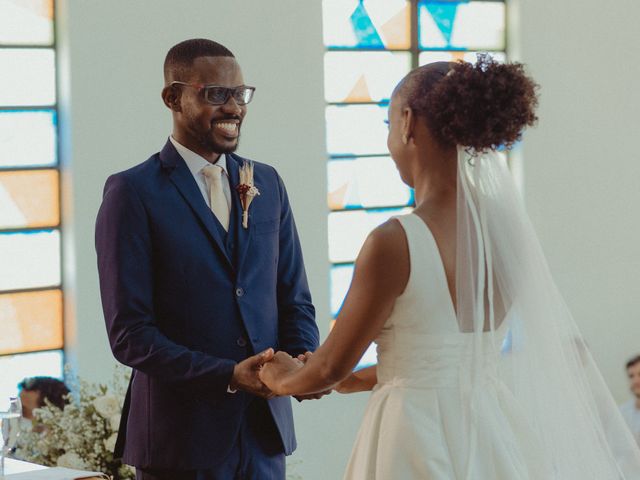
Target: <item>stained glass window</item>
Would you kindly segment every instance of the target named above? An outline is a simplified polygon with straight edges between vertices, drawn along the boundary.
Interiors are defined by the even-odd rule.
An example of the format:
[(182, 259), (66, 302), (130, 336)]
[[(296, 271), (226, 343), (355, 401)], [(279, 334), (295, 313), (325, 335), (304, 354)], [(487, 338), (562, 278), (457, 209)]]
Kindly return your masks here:
[[(506, 60), (506, 2), (502, 0), (467, 1), (451, 0), (323, 0), (324, 71), (326, 135), (328, 158), (329, 259), (332, 265), (330, 276), (331, 315), (334, 319), (338, 316), (353, 275), (353, 263), (368, 233), (392, 216), (409, 212), (414, 202), (413, 191), (402, 182), (387, 149), (387, 129), (383, 122), (387, 116), (388, 105), (393, 88), (412, 68), (436, 61), (476, 61), (478, 53), (489, 52), (498, 62)], [(361, 367), (375, 362), (375, 350), (373, 345), (361, 360)]]
[(0, 108), (0, 169), (7, 168), (22, 168), (44, 166), (55, 166), (57, 161), (56, 148), (56, 113), (54, 109), (40, 110), (18, 110), (4, 109)]
[(53, 49), (0, 48), (0, 69), (3, 73), (0, 77), (0, 106), (34, 106), (38, 105), (47, 106), (55, 104), (55, 55)]
[(2, 318), (2, 335), (0, 339), (0, 355), (9, 354), (24, 351), (33, 351), (57, 349), (61, 348), (63, 340), (62, 323), (62, 296), (61, 291), (56, 289), (43, 291), (0, 294), (0, 318)]
[(13, 355), (6, 355), (0, 356), (0, 397), (5, 398), (16, 394), (16, 388), (17, 384), (27, 377), (40, 376), (48, 376), (56, 378), (63, 378), (63, 357), (62, 350), (53, 350), (49, 351), (30, 353), (24, 353)]
[[(403, 183), (396, 167), (391, 158), (387, 156), (380, 157), (357, 157), (331, 160), (328, 164), (328, 172), (329, 192), (328, 197), (329, 207), (333, 210), (360, 209), (364, 208), (368, 209), (393, 206), (409, 206), (413, 204), (413, 191)], [(379, 187), (384, 184), (384, 188)]]
[(58, 171), (54, 169), (46, 170), (23, 170), (0, 172), (0, 228), (48, 227), (58, 225), (60, 213), (59, 197), (59, 178)]
[(25, 45), (34, 46), (38, 45), (49, 46), (53, 44), (53, 36), (54, 32), (53, 23), (53, 0), (0, 0), (0, 45)]
[(0, 0), (0, 120), (0, 397), (15, 394), (17, 383), (25, 377), (40, 375), (62, 377), (64, 332), (61, 255), (60, 180), (57, 137), (57, 104), (54, 0)]

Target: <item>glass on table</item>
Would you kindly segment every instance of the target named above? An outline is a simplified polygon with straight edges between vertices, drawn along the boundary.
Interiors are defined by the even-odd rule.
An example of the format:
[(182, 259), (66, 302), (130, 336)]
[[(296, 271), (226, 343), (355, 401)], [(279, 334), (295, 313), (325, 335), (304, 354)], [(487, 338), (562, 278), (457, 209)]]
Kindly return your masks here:
[(5, 479), (5, 457), (15, 449), (20, 431), (20, 421), (22, 414), (22, 406), (19, 397), (9, 397), (8, 401), (0, 402), (0, 427), (2, 434), (2, 443), (0, 451), (0, 479)]

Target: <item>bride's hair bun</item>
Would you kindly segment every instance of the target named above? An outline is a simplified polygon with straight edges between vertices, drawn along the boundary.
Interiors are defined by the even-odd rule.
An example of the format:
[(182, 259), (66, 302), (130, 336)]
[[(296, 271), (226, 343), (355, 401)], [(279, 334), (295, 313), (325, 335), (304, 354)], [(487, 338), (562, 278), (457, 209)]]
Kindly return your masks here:
[(441, 71), (439, 81), (433, 82), (433, 74), (421, 75), (418, 70), (418, 78), (414, 78), (413, 87), (408, 99), (409, 106), (425, 118), (431, 131), (443, 145), (461, 145), (480, 152), (501, 147), (511, 148), (520, 139), (524, 128), (533, 125), (537, 120), (535, 110), (538, 104), (537, 94), (538, 86), (525, 72), (522, 63), (498, 63), (488, 55), (482, 53), (476, 63), (460, 62), (450, 63), (443, 78), (441, 67), (436, 69)]

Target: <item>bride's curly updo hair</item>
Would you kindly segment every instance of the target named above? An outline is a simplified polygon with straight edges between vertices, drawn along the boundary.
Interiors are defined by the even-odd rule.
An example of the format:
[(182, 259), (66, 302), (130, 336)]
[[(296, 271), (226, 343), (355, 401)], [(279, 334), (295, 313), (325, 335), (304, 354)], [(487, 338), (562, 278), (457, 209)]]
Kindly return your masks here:
[(539, 87), (525, 72), (523, 64), (517, 63), (500, 64), (486, 54), (480, 54), (475, 64), (464, 62), (438, 62), (421, 67), (410, 73), (405, 84), (407, 105), (419, 116), (424, 117), (431, 132), (442, 145), (463, 145), (478, 153), (501, 147), (510, 148), (521, 139), (523, 129), (537, 122), (535, 111), (538, 104), (537, 91)]

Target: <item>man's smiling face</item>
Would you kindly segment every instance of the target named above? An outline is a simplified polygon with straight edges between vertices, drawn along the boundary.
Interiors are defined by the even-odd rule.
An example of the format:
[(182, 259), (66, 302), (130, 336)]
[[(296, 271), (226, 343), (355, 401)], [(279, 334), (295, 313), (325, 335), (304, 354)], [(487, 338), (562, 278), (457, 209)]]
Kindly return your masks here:
[[(174, 127), (178, 136), (177, 140), (198, 153), (217, 154), (234, 152), (238, 146), (241, 125), (247, 109), (246, 105), (239, 105), (232, 95), (223, 105), (214, 105), (206, 101), (203, 90), (180, 85), (176, 85), (172, 88), (179, 89), (180, 112), (174, 115)], [(239, 65), (234, 57), (207, 56), (196, 58), (188, 72), (188, 77), (179, 80), (189, 84), (214, 85), (233, 88), (243, 85), (243, 76)]]

